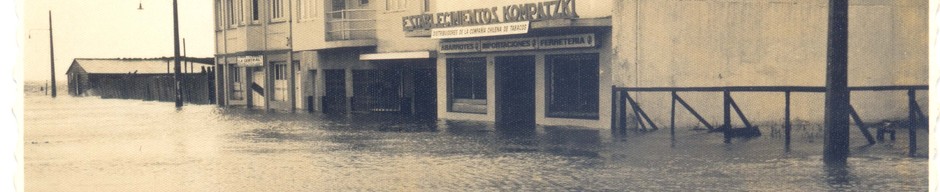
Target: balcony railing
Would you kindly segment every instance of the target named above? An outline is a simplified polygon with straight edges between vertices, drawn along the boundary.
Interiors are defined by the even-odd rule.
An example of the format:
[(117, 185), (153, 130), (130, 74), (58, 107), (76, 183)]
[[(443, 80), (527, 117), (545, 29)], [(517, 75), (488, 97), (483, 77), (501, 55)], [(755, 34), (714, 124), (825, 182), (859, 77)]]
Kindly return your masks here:
[(327, 37), (327, 41), (348, 40), (375, 39), (375, 10), (367, 9), (348, 9), (344, 10), (341, 10), (329, 12), (327, 16), (328, 20), (326, 25)]

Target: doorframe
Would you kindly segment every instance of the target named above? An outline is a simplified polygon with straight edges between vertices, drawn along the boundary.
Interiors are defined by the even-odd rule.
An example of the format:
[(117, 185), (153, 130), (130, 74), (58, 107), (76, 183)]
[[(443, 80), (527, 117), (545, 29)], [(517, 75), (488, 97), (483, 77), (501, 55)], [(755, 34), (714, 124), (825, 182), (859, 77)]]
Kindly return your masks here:
[[(494, 121), (498, 124), (511, 124), (519, 121), (507, 121), (507, 118), (520, 117), (518, 116), (509, 116), (505, 114), (507, 107), (512, 107), (508, 103), (502, 101), (507, 101), (509, 95), (504, 95), (505, 76), (508, 72), (504, 71), (511, 67), (506, 65), (528, 65), (523, 67), (530, 72), (530, 76), (525, 78), (530, 78), (530, 82), (526, 83), (531, 87), (531, 90), (527, 107), (530, 107), (531, 114), (526, 115), (527, 122), (524, 123), (535, 125), (537, 120), (536, 110), (537, 111), (536, 101), (537, 89), (536, 77), (537, 55), (512, 55), (508, 56), (494, 56), (494, 70), (495, 68), (494, 79), (495, 83), (494, 90), (495, 96), (494, 100), (495, 116)], [(530, 60), (530, 62), (524, 63), (500, 63), (500, 58), (522, 58)]]

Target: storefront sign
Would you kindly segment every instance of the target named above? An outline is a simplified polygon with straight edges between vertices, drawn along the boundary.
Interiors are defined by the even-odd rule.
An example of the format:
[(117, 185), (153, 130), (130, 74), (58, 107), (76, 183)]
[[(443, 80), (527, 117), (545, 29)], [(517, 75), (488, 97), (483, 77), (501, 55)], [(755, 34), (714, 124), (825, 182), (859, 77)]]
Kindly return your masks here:
[(465, 38), (474, 37), (491, 36), (517, 34), (524, 34), (528, 32), (529, 26), (529, 21), (521, 21), (523, 22), (504, 23), (489, 25), (459, 27), (432, 29), (431, 34), (431, 38), (439, 39), (454, 38)]
[(575, 0), (553, 0), (535, 3), (527, 3), (487, 8), (454, 11), (407, 16), (402, 18), (403, 31), (425, 30), (454, 27), (460, 27), (497, 24), (502, 23), (507, 23), (524, 22), (557, 19), (565, 19), (578, 18)]
[(538, 39), (538, 49), (548, 49), (569, 48), (573, 48), (594, 47), (595, 43), (594, 34), (579, 34), (577, 35), (554, 36), (552, 37), (542, 37)]
[(458, 42), (443, 42), (441, 43), (440, 52), (443, 53), (452, 53), (475, 52), (479, 52), (480, 50), (480, 41), (462, 41)]
[(590, 48), (596, 46), (595, 34), (578, 34), (574, 35), (552, 36), (542, 37), (516, 38), (466, 41), (441, 42), (440, 53), (456, 53), (479, 52), (508, 51), (533, 50), (543, 50), (569, 48)]
[(515, 38), (513, 39), (485, 40), (481, 41), (481, 51), (485, 52), (494, 51), (503, 51), (526, 50), (532, 50), (536, 49), (536, 38)]
[(236, 58), (236, 64), (237, 66), (246, 67), (254, 67), (263, 66), (263, 56), (240, 56)]

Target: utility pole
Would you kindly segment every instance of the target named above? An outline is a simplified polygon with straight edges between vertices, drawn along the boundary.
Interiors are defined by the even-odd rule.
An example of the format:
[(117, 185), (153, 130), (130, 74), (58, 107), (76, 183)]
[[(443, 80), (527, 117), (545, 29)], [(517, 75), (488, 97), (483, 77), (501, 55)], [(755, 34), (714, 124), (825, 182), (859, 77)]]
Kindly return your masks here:
[(51, 81), (51, 98), (55, 98), (57, 94), (56, 91), (55, 68), (54, 55), (53, 38), (52, 21), (51, 14), (51, 10), (48, 11), (49, 19), (49, 31), (50, 53), (50, 63), (51, 69), (50, 67)]
[(848, 0), (829, 0), (827, 58), (826, 78), (824, 134), (824, 161), (826, 165), (845, 165), (849, 152), (849, 136), (848, 113), (850, 94), (847, 87), (847, 78), (848, 16)]
[(183, 105), (182, 99), (181, 80), (180, 54), (179, 35), (178, 19), (177, 0), (173, 0), (173, 18), (174, 40), (174, 66), (175, 90), (176, 93), (175, 106), (180, 109)]

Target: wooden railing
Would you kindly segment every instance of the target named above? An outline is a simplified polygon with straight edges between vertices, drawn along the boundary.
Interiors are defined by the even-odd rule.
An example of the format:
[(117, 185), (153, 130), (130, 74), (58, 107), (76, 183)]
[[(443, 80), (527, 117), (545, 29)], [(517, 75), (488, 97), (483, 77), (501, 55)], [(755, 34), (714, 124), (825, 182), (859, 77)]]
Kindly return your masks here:
[[(757, 129), (748, 120), (738, 105), (731, 96), (731, 92), (774, 92), (783, 93), (785, 97), (784, 119), (785, 147), (789, 150), (791, 134), (790, 103), (790, 96), (792, 92), (824, 93), (827, 88), (816, 86), (735, 86), (713, 87), (615, 87), (611, 88), (613, 105), (611, 114), (615, 115), (611, 120), (612, 132), (621, 134), (626, 133), (627, 104), (629, 104), (638, 125), (636, 129), (649, 130), (660, 129), (657, 125), (642, 108), (638, 102), (631, 97), (629, 92), (671, 92), (670, 130), (673, 140), (675, 136), (675, 125), (676, 103), (678, 103), (690, 113), (709, 130), (724, 132), (725, 142), (729, 143), (732, 135), (731, 118), (732, 108), (745, 126), (745, 129)], [(865, 86), (849, 87), (849, 92), (866, 91), (907, 91), (908, 98), (909, 154), (913, 156), (917, 151), (915, 129), (926, 117), (916, 102), (916, 91), (929, 89), (927, 85), (898, 85), (894, 86)], [(705, 119), (678, 94), (680, 92), (723, 92), (723, 124), (717, 127)], [(875, 140), (868, 129), (871, 124), (863, 122), (853, 106), (849, 105), (849, 114), (870, 144), (874, 144)], [(883, 134), (879, 131), (879, 140), (883, 139)]]

